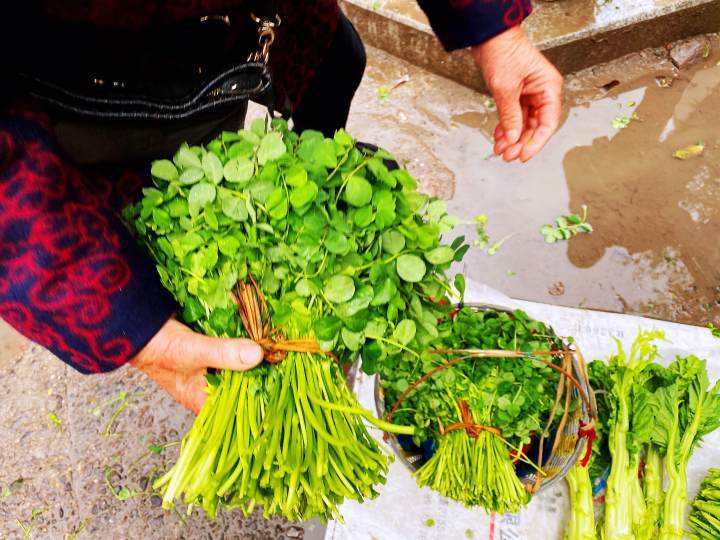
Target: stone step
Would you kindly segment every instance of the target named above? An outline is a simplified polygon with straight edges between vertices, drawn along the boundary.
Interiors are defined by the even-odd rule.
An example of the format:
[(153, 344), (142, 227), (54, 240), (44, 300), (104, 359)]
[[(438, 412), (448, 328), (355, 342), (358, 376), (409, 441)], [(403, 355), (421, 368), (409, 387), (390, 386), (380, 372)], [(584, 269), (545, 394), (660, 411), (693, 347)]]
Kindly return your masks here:
[[(720, 31), (720, 0), (604, 0), (559, 0), (552, 2), (535, 1), (535, 11), (523, 24), (525, 31), (536, 44), (555, 64), (562, 73), (567, 74), (650, 47), (656, 47), (691, 36)], [(377, 47), (423, 68), (480, 91), (484, 91), (484, 83), (467, 50), (446, 53), (433, 33), (424, 14), (413, 0), (341, 0), (341, 4), (367, 44)]]

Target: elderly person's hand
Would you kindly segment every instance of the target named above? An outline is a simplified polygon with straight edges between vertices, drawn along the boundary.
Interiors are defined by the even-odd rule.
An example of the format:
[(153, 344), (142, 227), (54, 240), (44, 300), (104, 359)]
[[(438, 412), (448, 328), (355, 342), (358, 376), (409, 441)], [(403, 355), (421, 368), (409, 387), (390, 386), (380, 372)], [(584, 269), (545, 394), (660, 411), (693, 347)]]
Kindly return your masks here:
[(206, 385), (205, 376), (208, 368), (239, 370), (248, 370), (259, 364), (263, 357), (262, 348), (252, 340), (209, 337), (194, 332), (189, 328), (176, 320), (170, 319), (136, 356), (130, 363), (135, 367), (143, 371), (173, 396), (181, 404), (196, 413), (201, 409), (206, 397), (205, 389)]
[(493, 150), (507, 161), (518, 159), (524, 162), (533, 157), (547, 142), (558, 127), (561, 111), (562, 77), (557, 70), (527, 38), (520, 27), (516, 26), (473, 48), (473, 55), (496, 102), (500, 121), (494, 132), (495, 145)]

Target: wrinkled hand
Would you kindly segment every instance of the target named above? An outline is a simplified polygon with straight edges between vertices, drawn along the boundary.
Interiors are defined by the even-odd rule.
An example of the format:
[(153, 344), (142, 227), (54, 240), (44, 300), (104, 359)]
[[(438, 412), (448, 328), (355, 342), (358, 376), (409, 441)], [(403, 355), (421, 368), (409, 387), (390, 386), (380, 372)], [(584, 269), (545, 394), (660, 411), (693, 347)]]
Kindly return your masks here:
[(527, 38), (520, 27), (513, 27), (482, 44), (472, 48), (473, 55), (496, 102), (500, 121), (494, 132), (494, 151), (508, 162), (519, 158), (524, 163), (541, 150), (558, 127), (561, 111), (562, 77), (557, 70)]
[(208, 368), (240, 370), (248, 370), (259, 364), (263, 357), (263, 350), (256, 342), (246, 339), (235, 339), (208, 337), (194, 332), (186, 326), (174, 319), (170, 319), (136, 356), (129, 363), (144, 372), (167, 391), (180, 403), (197, 414), (201, 408), (206, 397), (204, 378)]

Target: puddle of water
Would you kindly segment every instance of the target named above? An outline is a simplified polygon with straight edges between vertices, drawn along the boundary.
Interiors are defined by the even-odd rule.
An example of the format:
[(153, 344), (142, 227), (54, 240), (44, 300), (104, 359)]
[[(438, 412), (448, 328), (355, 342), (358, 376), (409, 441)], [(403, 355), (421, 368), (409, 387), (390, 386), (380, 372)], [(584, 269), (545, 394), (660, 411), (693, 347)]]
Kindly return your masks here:
[[(609, 246), (621, 245), (631, 253), (661, 253), (669, 246), (677, 250), (677, 258), (691, 278), (693, 296), (675, 306), (681, 319), (688, 316), (699, 321), (711, 311), (717, 314), (720, 303), (720, 245), (717, 241), (720, 236), (720, 136), (717, 125), (720, 108), (720, 67), (708, 62), (709, 67), (689, 73), (685, 80), (677, 80), (671, 89), (658, 88), (650, 76), (631, 83), (646, 90), (634, 111), (639, 119), (612, 137), (599, 138), (589, 145), (576, 146), (565, 155), (563, 165), (570, 193), (570, 208), (586, 203), (592, 208), (596, 234), (569, 244), (568, 259), (581, 269), (594, 266)], [(671, 157), (676, 150), (703, 141), (706, 148), (702, 156), (684, 161)], [(677, 295), (689, 286), (681, 281), (669, 284), (669, 292)], [(628, 100), (629, 92), (619, 94), (618, 101)]]
[[(516, 232), (493, 257), (471, 248), (463, 267), (468, 276), (498, 288), (513, 297), (550, 303), (632, 313), (700, 324), (720, 317), (720, 136), (717, 126), (720, 103), (720, 54), (676, 79), (671, 88), (660, 88), (655, 82), (656, 74), (668, 74), (659, 67), (616, 65), (615, 72), (574, 81), (560, 131), (540, 155), (527, 164), (507, 164), (492, 155), (491, 133), (497, 121), (494, 113), (485, 110), (485, 97), (439, 77), (424, 72), (377, 51), (371, 51), (369, 68), (351, 115), (350, 131), (363, 139), (379, 143), (394, 152), (420, 180), (423, 190), (448, 199), (451, 212), (471, 220), (479, 212), (489, 215), (488, 233), (494, 241)], [(538, 230), (559, 215), (578, 210), (586, 203), (595, 232), (555, 245), (546, 244)], [(704, 155), (683, 162), (672, 157), (675, 150), (700, 141), (705, 143)], [(385, 101), (377, 98), (377, 86), (390, 84), (407, 73), (411, 81), (394, 90)], [(638, 116), (624, 129), (612, 128), (613, 118)], [(622, 82), (608, 93), (597, 89), (613, 78)], [(474, 238), (471, 225), (458, 231)]]

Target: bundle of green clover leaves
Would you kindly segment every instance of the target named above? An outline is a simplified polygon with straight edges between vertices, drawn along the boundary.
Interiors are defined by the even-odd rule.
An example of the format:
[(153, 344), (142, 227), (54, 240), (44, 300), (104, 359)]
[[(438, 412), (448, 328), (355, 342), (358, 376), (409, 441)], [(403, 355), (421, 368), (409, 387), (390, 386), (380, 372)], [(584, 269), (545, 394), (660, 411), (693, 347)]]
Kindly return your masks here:
[[(440, 245), (441, 235), (450, 231), (458, 221), (447, 214), (445, 203), (416, 192), (416, 182), (406, 170), (391, 167), (389, 153), (360, 146), (342, 129), (329, 139), (314, 131), (294, 134), (283, 120), (255, 121), (249, 129), (223, 133), (205, 147), (183, 145), (172, 159), (152, 162), (153, 184), (138, 203), (126, 209), (125, 215), (156, 260), (160, 278), (182, 307), (181, 319), (210, 336), (245, 336), (234, 297), (237, 284), (253, 276), (268, 303), (271, 322), (288, 338), (312, 338), (343, 361), (352, 361), (362, 352), (364, 369), (373, 373), (386, 359), (406, 350), (424, 350), (439, 336), (438, 321), (447, 316), (448, 306), (434, 302), (453, 292), (446, 274), (452, 262), (460, 260), (467, 249), (461, 237), (451, 245)], [(374, 419), (360, 407), (347, 387), (339, 364), (325, 354), (290, 352), (282, 363), (262, 365), (248, 372), (223, 371), (210, 375), (207, 402), (183, 440), (177, 464), (156, 482), (167, 508), (183, 494), (186, 503), (203, 507), (212, 517), (220, 505), (249, 512), (259, 503), (267, 515), (281, 514), (290, 519), (331, 518), (345, 497), (361, 501), (375, 495), (374, 485), (384, 480), (389, 458), (367, 431), (363, 418), (386, 430), (414, 434), (413, 424), (400, 428)]]
[[(514, 461), (525, 461), (531, 469), (539, 467), (523, 453), (533, 435), (538, 435), (557, 422), (563, 412), (562, 407), (554, 407), (560, 374), (535, 358), (467, 358), (447, 369), (440, 370), (405, 394), (418, 377), (448, 363), (448, 355), (439, 351), (458, 351), (454, 356), (463, 356), (459, 351), (473, 349), (519, 351), (527, 353), (563, 350), (567, 347), (543, 322), (531, 320), (521, 309), (511, 312), (463, 307), (453, 316), (445, 318), (438, 326), (438, 335), (421, 354), (401, 350), (389, 357), (379, 368), (387, 412), (391, 411), (398, 399), (403, 398), (391, 419), (399, 423), (418, 426), (413, 438), (417, 446), (430, 439), (434, 441), (435, 453), (415, 472), (419, 485), (429, 487), (468, 506), (479, 506), (494, 512), (517, 512), (529, 502), (530, 495), (518, 477)], [(466, 423), (459, 405), (463, 400), (471, 412), (472, 424), (489, 427), (476, 433), (463, 429), (444, 432), (448, 426)], [(559, 359), (551, 355), (546, 358), (559, 365)]]

